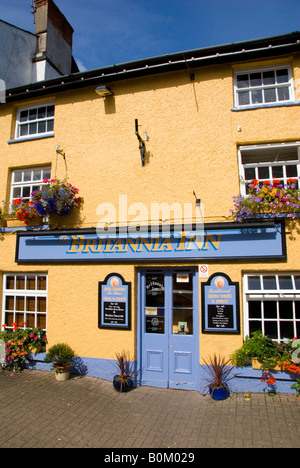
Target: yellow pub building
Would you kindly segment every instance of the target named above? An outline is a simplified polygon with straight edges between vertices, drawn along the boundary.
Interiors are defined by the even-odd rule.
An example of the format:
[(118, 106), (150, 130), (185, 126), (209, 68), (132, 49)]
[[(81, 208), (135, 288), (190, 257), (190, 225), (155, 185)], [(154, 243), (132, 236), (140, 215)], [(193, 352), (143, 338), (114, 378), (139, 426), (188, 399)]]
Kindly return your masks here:
[[(115, 372), (115, 352), (128, 351), (136, 363), (138, 385), (203, 390), (203, 360), (216, 353), (229, 357), (253, 331), (258, 330), (278, 341), (300, 336), (300, 265), (299, 210), (295, 204), (285, 213), (244, 211), (240, 217), (234, 213), (234, 197), (247, 198), (254, 179), (260, 188), (276, 179), (284, 186), (292, 179), (299, 190), (300, 164), (300, 32), (290, 34), (175, 53), (41, 80), (5, 90), (5, 102), (0, 103), (0, 197), (9, 212), (18, 198), (29, 201), (33, 193), (54, 180), (66, 181), (78, 189), (81, 203), (67, 216), (51, 215), (31, 219), (28, 225), (10, 215), (2, 219), (0, 250), (1, 324), (11, 328), (14, 322), (41, 327), (47, 331), (48, 347), (61, 342), (67, 343), (77, 352), (71, 372), (111, 380)], [(232, 382), (235, 391), (262, 390), (259, 371), (244, 366)], [(45, 349), (31, 358), (30, 366), (37, 369), (47, 369)], [(278, 371), (278, 389), (290, 391), (290, 377)]]

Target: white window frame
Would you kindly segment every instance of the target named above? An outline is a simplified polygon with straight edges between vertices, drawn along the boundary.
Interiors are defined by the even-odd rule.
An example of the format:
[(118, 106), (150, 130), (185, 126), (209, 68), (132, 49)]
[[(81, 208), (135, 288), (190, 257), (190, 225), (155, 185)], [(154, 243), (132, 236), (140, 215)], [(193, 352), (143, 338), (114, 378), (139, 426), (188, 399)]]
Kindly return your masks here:
[[(258, 106), (263, 107), (271, 105), (279, 105), (291, 102), (293, 102), (295, 98), (294, 95), (294, 89), (292, 71), (290, 63), (278, 66), (244, 69), (235, 70), (234, 75), (234, 92), (235, 108), (250, 108), (254, 106)], [(287, 69), (288, 73), (288, 82), (282, 83), (278, 83), (267, 85), (262, 84), (258, 86), (252, 86), (249, 82), (249, 86), (244, 88), (238, 88), (238, 84), (237, 77), (240, 75), (260, 73), (275, 71), (274, 72), (284, 69)], [(276, 98), (275, 101), (265, 102), (264, 94), (264, 90), (273, 89), (274, 87), (276, 90)], [(239, 104), (239, 99), (238, 94), (242, 92), (247, 92), (248, 90), (249, 94), (250, 100), (249, 104)], [(278, 89), (283, 88), (289, 87), (289, 99), (279, 100), (278, 93)], [(258, 91), (262, 89), (262, 102), (258, 102), (256, 103), (252, 101), (252, 96), (251, 91)]]
[[(29, 200), (34, 189), (48, 186), (49, 184), (43, 182), (44, 178), (51, 179), (51, 166), (34, 166), (30, 167), (21, 169), (16, 169), (12, 170), (11, 179), (10, 202), (11, 206), (15, 199), (21, 198), (22, 199)], [(23, 189), (29, 187), (30, 195), (23, 197)], [(37, 171), (41, 171), (41, 178), (34, 180), (34, 175)], [(25, 180), (25, 174), (31, 172), (30, 180)], [(20, 189), (20, 195), (16, 195), (15, 190)], [(16, 180), (17, 178), (21, 178), (21, 180)], [(44, 176), (48, 175), (48, 177)]]
[[(241, 195), (246, 196), (246, 186), (250, 184), (252, 180), (245, 177), (245, 169), (254, 169), (256, 175), (253, 179), (258, 179), (260, 187), (264, 181), (268, 181), (272, 182), (273, 177), (272, 173), (273, 169), (276, 170), (276, 167), (283, 167), (283, 177), (275, 177), (280, 180), (286, 185), (288, 178), (298, 178), (299, 182), (300, 172), (300, 141), (295, 142), (254, 145), (240, 146), (238, 149), (239, 173), (241, 182), (240, 187)], [(267, 152), (272, 152), (275, 156), (275, 160), (272, 162), (251, 162), (243, 164), (242, 159), (243, 153), (247, 153), (247, 151), (256, 152), (262, 155)], [(298, 159), (284, 160), (280, 160), (280, 155), (276, 161), (277, 155), (289, 149), (294, 149), (297, 154)], [(259, 178), (259, 168), (268, 167), (270, 177), (266, 178)], [(297, 166), (297, 176), (292, 177), (287, 174), (288, 166)]]
[[(260, 272), (256, 273), (248, 273), (243, 276), (243, 300), (244, 322), (244, 337), (249, 336), (250, 334), (250, 328), (249, 324), (251, 320), (249, 316), (249, 302), (254, 301), (259, 301), (263, 302), (270, 301), (276, 301), (277, 314), (277, 318), (265, 318), (263, 307), (262, 308), (262, 319), (256, 318), (251, 319), (255, 321), (261, 322), (261, 328), (264, 335), (265, 333), (265, 324), (268, 322), (277, 322), (278, 339), (271, 338), (275, 341), (281, 342), (285, 337), (280, 335), (280, 322), (289, 322), (293, 321), (294, 333), (293, 337), (297, 336), (296, 331), (296, 323), (298, 323), (298, 330), (300, 323), (300, 317), (296, 318), (296, 310), (295, 301), (300, 302), (300, 288), (296, 289), (295, 277), (300, 277), (300, 272), (287, 272), (265, 273)], [(293, 301), (293, 318), (284, 319), (279, 316), (279, 302), (283, 302), (286, 301)], [(276, 277), (276, 289), (263, 289), (263, 277)], [(292, 281), (293, 289), (280, 289), (279, 284), (279, 277), (291, 277)], [(260, 284), (262, 285), (261, 289), (255, 290), (248, 287), (248, 277), (260, 277)]]
[[(16, 119), (15, 136), (15, 140), (21, 140), (25, 139), (38, 138), (46, 136), (53, 136), (54, 132), (55, 107), (55, 102), (45, 102), (39, 104), (28, 106), (23, 107), (18, 109)], [(46, 116), (42, 118), (38, 118), (38, 116), (34, 119), (22, 122), (21, 119), (21, 113), (28, 110), (28, 117), (30, 111), (38, 110), (44, 107), (49, 107), (54, 105), (54, 115), (50, 117)], [(37, 132), (29, 133), (25, 135), (21, 135), (21, 127), (28, 124), (37, 124)], [(38, 123), (42, 122), (46, 122), (46, 128), (48, 121), (53, 121), (53, 128), (48, 132), (47, 127), (45, 132), (38, 132)]]
[[(23, 320), (26, 324), (26, 299), (29, 297), (35, 297), (35, 311), (27, 311), (29, 315), (34, 315), (35, 321), (34, 327), (38, 327), (38, 315), (42, 315), (45, 316), (45, 322), (47, 326), (48, 290), (48, 277), (47, 273), (38, 273), (34, 272), (30, 273), (17, 273), (13, 272), (3, 274), (3, 282), (2, 305), (2, 322), (1, 326), (5, 324), (6, 306), (6, 297), (10, 296), (14, 296), (14, 310), (6, 311), (9, 313), (13, 313), (13, 322), (17, 322), (16, 318), (16, 314), (22, 314), (22, 311), (16, 311), (16, 297), (24, 297), (24, 320)], [(37, 298), (46, 298), (46, 311), (42, 312), (37, 310)], [(37, 289), (37, 277), (46, 277), (46, 289), (40, 290)], [(27, 289), (27, 277), (35, 277), (35, 289)], [(22, 277), (25, 281), (25, 289), (16, 289), (17, 281), (17, 277)], [(6, 287), (7, 283), (7, 277), (14, 277), (14, 289), (9, 289)], [(9, 330), (13, 328), (9, 326), (5, 328)], [(28, 324), (27, 327), (24, 326), (19, 328), (28, 328)], [(46, 331), (46, 327), (42, 329)]]

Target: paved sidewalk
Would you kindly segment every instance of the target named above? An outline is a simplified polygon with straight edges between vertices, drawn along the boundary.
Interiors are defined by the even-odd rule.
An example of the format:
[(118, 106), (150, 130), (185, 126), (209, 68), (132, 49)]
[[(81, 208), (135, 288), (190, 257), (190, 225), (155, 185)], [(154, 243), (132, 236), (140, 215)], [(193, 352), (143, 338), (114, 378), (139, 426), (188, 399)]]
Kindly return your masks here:
[(140, 387), (126, 394), (120, 394), (113, 390), (112, 383), (97, 378), (73, 376), (66, 382), (57, 382), (53, 373), (49, 372), (27, 370), (19, 374), (4, 372), (0, 373), (0, 448), (128, 448), (146, 448), (177, 449), (213, 447), (224, 448), (246, 448), (253, 447), (300, 448), (300, 402), (294, 395), (280, 394), (273, 397), (263, 394), (251, 394), (249, 400), (245, 400), (244, 394), (234, 394), (228, 399), (222, 402), (215, 402), (211, 398), (192, 391), (158, 389), (147, 387)]

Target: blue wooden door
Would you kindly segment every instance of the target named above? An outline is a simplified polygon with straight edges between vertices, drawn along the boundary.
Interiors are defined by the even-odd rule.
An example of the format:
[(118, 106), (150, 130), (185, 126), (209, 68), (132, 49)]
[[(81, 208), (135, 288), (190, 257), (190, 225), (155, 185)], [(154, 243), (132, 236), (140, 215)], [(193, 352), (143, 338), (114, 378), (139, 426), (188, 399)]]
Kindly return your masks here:
[(140, 380), (142, 385), (146, 385), (167, 388), (196, 389), (197, 381), (197, 373), (199, 358), (199, 312), (198, 289), (198, 278), (197, 271), (191, 269), (185, 270), (173, 269), (149, 270), (140, 271), (139, 278), (139, 358)]

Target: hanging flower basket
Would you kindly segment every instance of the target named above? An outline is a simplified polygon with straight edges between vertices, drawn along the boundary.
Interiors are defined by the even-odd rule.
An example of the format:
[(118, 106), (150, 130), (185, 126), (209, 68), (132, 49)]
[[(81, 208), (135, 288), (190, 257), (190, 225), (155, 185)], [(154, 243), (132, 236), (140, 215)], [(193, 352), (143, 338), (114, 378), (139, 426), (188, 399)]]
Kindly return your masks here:
[(249, 219), (258, 218), (282, 218), (284, 217), (293, 219), (300, 216), (300, 194), (299, 183), (297, 179), (288, 179), (287, 184), (283, 185), (280, 180), (274, 179), (272, 182), (268, 181), (263, 182), (263, 184), (259, 184), (258, 180), (254, 179), (249, 186), (249, 194), (245, 196), (240, 195), (233, 197), (234, 205), (234, 209), (230, 210), (231, 215), (239, 222)]
[(79, 190), (71, 184), (65, 179), (62, 181), (55, 179), (50, 180), (46, 179), (43, 181), (45, 184), (49, 183), (50, 185), (42, 187), (42, 189), (32, 193), (32, 204), (37, 213), (41, 216), (57, 215), (62, 216), (70, 215), (73, 209), (74, 208), (79, 206), (82, 200), (77, 195)]

